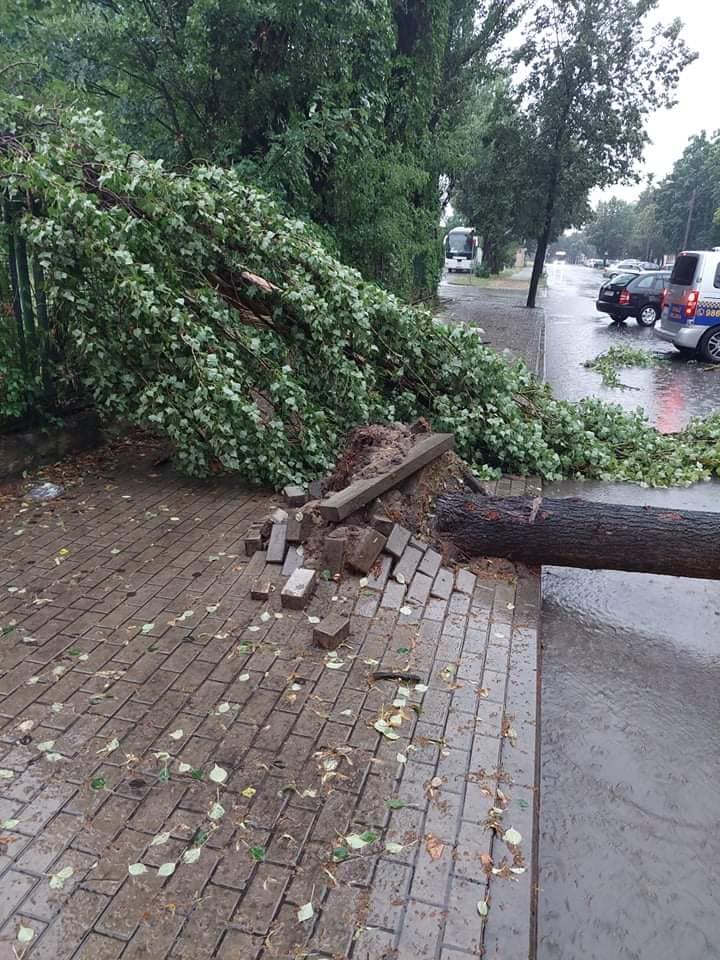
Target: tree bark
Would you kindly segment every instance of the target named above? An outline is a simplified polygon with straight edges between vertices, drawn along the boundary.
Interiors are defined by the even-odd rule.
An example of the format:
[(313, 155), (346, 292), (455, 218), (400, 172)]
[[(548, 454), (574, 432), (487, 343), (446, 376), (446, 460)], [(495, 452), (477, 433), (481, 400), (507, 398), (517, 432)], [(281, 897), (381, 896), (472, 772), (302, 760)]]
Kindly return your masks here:
[(720, 515), (715, 513), (602, 503), (579, 499), (503, 498), (449, 494), (438, 499), (436, 507), (436, 530), (446, 534), (469, 556), (496, 556), (533, 565), (555, 565), (596, 569), (612, 569), (707, 579), (720, 579)]

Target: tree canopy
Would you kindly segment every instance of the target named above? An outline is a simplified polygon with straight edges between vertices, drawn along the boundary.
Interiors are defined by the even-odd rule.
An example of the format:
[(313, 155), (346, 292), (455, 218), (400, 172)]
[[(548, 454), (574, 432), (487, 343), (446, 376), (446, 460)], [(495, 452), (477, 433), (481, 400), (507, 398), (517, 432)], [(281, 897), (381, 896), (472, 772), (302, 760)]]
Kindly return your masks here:
[(427, 417), (437, 430), (454, 432), (459, 452), (482, 471), (500, 468), (547, 477), (584, 476), (659, 484), (693, 482), (720, 470), (720, 417), (691, 424), (682, 434), (664, 436), (649, 426), (642, 415), (591, 399), (574, 404), (559, 401), (520, 364), (512, 366), (481, 344), (474, 329), (436, 322), (428, 313), (410, 307), (333, 258), (302, 222), (285, 216), (277, 203), (228, 168), (200, 163), (180, 174), (131, 150), (108, 135), (101, 118), (87, 111), (58, 115), (10, 98), (0, 108), (0, 175), (19, 214), (14, 226), (43, 275), (43, 296), (52, 324), (67, 339), (60, 376), (80, 380), (101, 411), (156, 430), (170, 439), (178, 464), (192, 475), (231, 469), (250, 481), (278, 486), (319, 475), (333, 462), (342, 436), (355, 424)]

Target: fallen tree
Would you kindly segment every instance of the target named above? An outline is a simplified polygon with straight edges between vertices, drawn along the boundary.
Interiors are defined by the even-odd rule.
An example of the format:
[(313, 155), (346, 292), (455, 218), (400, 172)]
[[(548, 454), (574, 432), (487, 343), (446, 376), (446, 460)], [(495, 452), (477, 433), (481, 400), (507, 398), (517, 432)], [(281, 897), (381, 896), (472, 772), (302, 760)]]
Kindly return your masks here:
[(720, 579), (720, 515), (704, 512), (601, 503), (575, 498), (568, 499), (470, 496), (454, 494), (438, 498), (436, 506), (436, 529), (447, 535), (469, 556), (496, 556), (531, 565), (555, 565), (597, 569), (612, 569), (708, 579)]
[(44, 276), (51, 331), (61, 331), (64, 356), (59, 375), (82, 384), (102, 413), (153, 429), (170, 439), (178, 467), (194, 475), (236, 470), (245, 480), (277, 487), (322, 475), (334, 462), (343, 437), (356, 425), (427, 419), (435, 432), (454, 434), (456, 450), (484, 477), (502, 470), (554, 479), (569, 476), (669, 485), (705, 479), (720, 468), (720, 417), (696, 423), (674, 437), (657, 433), (642, 415), (591, 399), (575, 404), (560, 401), (520, 363), (511, 365), (481, 344), (472, 328), (437, 323), (428, 312), (410, 307), (335, 260), (302, 222), (288, 218), (267, 195), (242, 181), (235, 170), (199, 164), (183, 172), (170, 171), (159, 161), (148, 161), (107, 136), (100, 116), (86, 112), (53, 113), (7, 97), (0, 105), (0, 182), (18, 215), (15, 225)]

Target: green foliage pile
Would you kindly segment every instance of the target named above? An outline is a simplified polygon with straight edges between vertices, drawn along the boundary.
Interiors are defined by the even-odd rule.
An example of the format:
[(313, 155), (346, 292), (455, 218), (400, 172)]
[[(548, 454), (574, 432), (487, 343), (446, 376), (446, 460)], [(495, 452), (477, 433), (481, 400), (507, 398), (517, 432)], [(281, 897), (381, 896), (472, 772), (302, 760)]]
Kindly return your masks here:
[(668, 355), (620, 344), (618, 344), (585, 363), (585, 367), (596, 371), (601, 374), (603, 386), (626, 387), (620, 382), (618, 370), (626, 368), (648, 368), (668, 360)]
[(21, 226), (30, 251), (43, 266), (52, 321), (66, 336), (68, 375), (79, 377), (102, 411), (165, 433), (175, 448), (178, 465), (198, 476), (220, 469), (239, 472), (246, 480), (275, 486), (316, 476), (332, 463), (345, 432), (360, 424), (427, 417), (437, 430), (454, 432), (460, 454), (477, 465), (557, 478), (576, 475), (660, 484), (681, 483), (708, 477), (720, 464), (720, 424), (701, 424), (682, 436), (662, 436), (648, 425), (641, 414), (626, 415), (620, 407), (589, 400), (576, 405), (559, 401), (520, 364), (510, 366), (480, 343), (473, 331), (457, 325), (443, 325), (372, 284), (331, 256), (301, 221), (287, 218), (266, 195), (243, 182), (235, 171), (202, 164), (181, 175), (124, 148), (107, 135), (100, 117), (84, 111), (59, 118), (10, 100), (0, 110), (0, 176), (16, 200), (27, 203)]

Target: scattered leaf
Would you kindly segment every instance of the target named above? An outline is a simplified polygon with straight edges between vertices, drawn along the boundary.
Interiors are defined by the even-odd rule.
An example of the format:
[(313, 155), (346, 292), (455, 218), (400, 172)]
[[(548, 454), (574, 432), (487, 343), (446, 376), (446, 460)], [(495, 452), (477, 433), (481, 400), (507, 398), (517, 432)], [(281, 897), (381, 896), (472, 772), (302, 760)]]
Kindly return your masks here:
[(249, 852), (253, 860), (258, 861), (263, 861), (266, 855), (266, 851), (264, 847), (260, 846), (254, 846), (249, 848)]
[(400, 607), (399, 614), (406, 616), (412, 614), (413, 610), (409, 605), (404, 605)]
[(34, 720), (28, 720), (21, 722), (18, 726), (18, 730), (24, 733), (30, 732), (33, 728), (35, 724)]
[(208, 815), (211, 820), (220, 820), (225, 813), (225, 809), (219, 802), (214, 802), (210, 810)]
[(0, 822), (0, 829), (11, 830), (19, 823), (19, 820), (10, 818)]
[(74, 871), (73, 867), (67, 866), (51, 876), (49, 882), (49, 887), (52, 889), (59, 890), (63, 888), (65, 881), (73, 875)]
[(18, 930), (17, 939), (19, 943), (28, 943), (32, 941), (35, 935), (34, 929), (25, 926), (21, 923)]
[(182, 857), (184, 864), (192, 864), (198, 861), (201, 854), (201, 847), (192, 847), (184, 852)]
[(252, 787), (247, 787), (240, 792), (243, 797), (250, 798), (254, 797), (256, 793), (256, 789)]
[(488, 904), (486, 900), (480, 900), (477, 904), (477, 908), (478, 914), (482, 917), (487, 917), (489, 909)]
[(389, 740), (398, 740), (399, 736), (388, 724), (385, 720), (380, 719), (373, 724), (375, 729)]
[(143, 864), (139, 862), (128, 865), (128, 871), (129, 875), (134, 876), (138, 876), (147, 873), (147, 867)]
[(15, 775), (14, 771), (7, 769), (2, 768), (0, 771), (0, 780), (9, 780), (14, 779)]
[(142, 625), (141, 630), (142, 634), (147, 634), (154, 628), (155, 624), (154, 622), (150, 623), (146, 623)]
[(319, 624), (320, 622), (320, 618), (316, 616), (308, 616), (307, 621), (311, 624)]
[(238, 682), (245, 682), (249, 680), (250, 678), (250, 674), (248, 673), (244, 673), (240, 675), (237, 677)]
[(56, 702), (51, 705), (51, 710), (55, 713), (61, 713), (64, 707), (64, 703)]
[(396, 649), (399, 654), (405, 654), (410, 653), (410, 648), (409, 648), (405, 646), (402, 646)]
[(425, 839), (425, 846), (428, 853), (433, 860), (437, 860), (441, 858), (444, 851), (444, 843), (432, 834), (428, 834)]
[(369, 844), (373, 843), (377, 839), (377, 835), (369, 831), (367, 831), (362, 834), (351, 834), (345, 837), (347, 845), (352, 849), (361, 849)]
[(522, 839), (522, 835), (515, 829), (511, 827), (503, 833), (503, 841), (511, 845), (517, 845), (521, 843)]
[(180, 727), (170, 733), (169, 736), (172, 739), (176, 741), (180, 739), (184, 736), (184, 732)]
[(396, 758), (399, 764), (406, 764), (407, 762), (407, 756), (401, 753), (398, 753)]
[(230, 704), (227, 702), (223, 702), (218, 705), (217, 710), (217, 714), (223, 714), (229, 712), (230, 708)]
[(64, 759), (62, 754), (55, 752), (46, 752), (45, 755), (45, 759), (50, 762), (57, 762)]
[(198, 768), (191, 771), (191, 778), (195, 780), (203, 780), (203, 771)]
[(527, 868), (523, 867), (510, 867), (510, 872), (515, 875), (521, 875), (525, 873)]
[(164, 863), (159, 867), (157, 872), (158, 876), (165, 877), (171, 876), (175, 872), (176, 866), (175, 862), (170, 861)]
[(221, 784), (225, 782), (228, 775), (225, 769), (215, 764), (209, 775), (209, 779), (214, 783)]
[(406, 580), (405, 576), (401, 573), (397, 573), (394, 575), (394, 579), (401, 585), (406, 583)]
[(342, 862), (348, 859), (349, 853), (346, 847), (341, 846), (334, 849), (332, 853), (332, 858), (334, 862)]
[(110, 754), (119, 748), (120, 744), (119, 739), (113, 738), (103, 747), (96, 752), (99, 754)]
[(182, 773), (186, 773), (191, 772), (193, 768), (190, 764), (183, 762), (179, 762), (178, 767), (178, 772), (182, 774)]
[(330, 669), (339, 669), (344, 666), (344, 662), (336, 659), (331, 659), (333, 660), (326, 661), (325, 666)]
[(299, 922), (304, 922), (310, 919), (314, 916), (314, 909), (312, 903), (308, 902), (300, 907), (297, 912), (297, 917)]
[(385, 850), (389, 853), (393, 854), (397, 854), (401, 853), (403, 849), (403, 845), (395, 842), (387, 842), (385, 846)]
[(106, 785), (106, 780), (102, 776), (97, 778), (93, 778), (90, 782), (90, 786), (92, 790), (97, 791), (104, 789)]
[(262, 612), (259, 619), (263, 622), (268, 622), (271, 618), (271, 613), (267, 610)]
[(150, 842), (150, 846), (155, 846), (165, 844), (169, 840), (171, 835), (170, 832), (162, 832), (162, 833), (155, 835)]
[(398, 798), (389, 798), (391, 799), (386, 799), (385, 803), (388, 808), (394, 810), (401, 809), (405, 806), (405, 802)]

